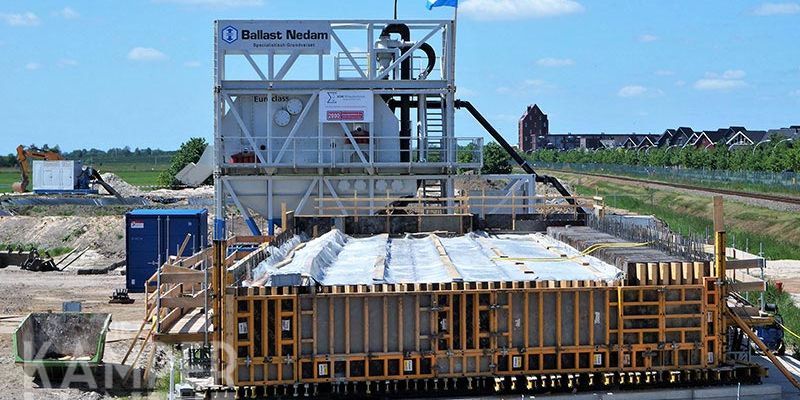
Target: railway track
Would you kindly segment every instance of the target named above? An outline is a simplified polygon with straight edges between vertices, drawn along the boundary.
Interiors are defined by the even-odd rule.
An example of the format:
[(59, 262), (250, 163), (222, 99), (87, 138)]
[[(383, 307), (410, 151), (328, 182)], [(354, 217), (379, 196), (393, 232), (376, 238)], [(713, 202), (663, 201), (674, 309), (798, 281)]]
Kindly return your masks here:
[(643, 183), (683, 189), (702, 191), (712, 193), (758, 199), (796, 205), (800, 205), (800, 198), (787, 196), (783, 196), (759, 193), (746, 192), (723, 189), (675, 183), (671, 183), (621, 176), (561, 170), (551, 170), (551, 171), (599, 177), (619, 180), (636, 183)]

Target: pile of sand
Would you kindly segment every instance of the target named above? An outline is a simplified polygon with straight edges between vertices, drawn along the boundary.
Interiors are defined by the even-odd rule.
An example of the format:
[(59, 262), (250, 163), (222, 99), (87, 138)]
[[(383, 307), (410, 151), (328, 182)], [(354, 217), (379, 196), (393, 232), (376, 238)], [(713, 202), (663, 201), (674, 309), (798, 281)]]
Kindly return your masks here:
[(22, 216), (0, 217), (0, 243), (7, 244), (33, 244), (40, 248), (46, 248), (67, 247), (80, 250), (89, 247), (101, 255), (113, 260), (125, 259), (125, 236), (124, 216), (48, 216), (42, 217)]
[(214, 187), (210, 185), (206, 185), (193, 188), (187, 188), (174, 190), (172, 189), (159, 189), (143, 193), (147, 197), (167, 197), (180, 199), (195, 198), (213, 198), (214, 194)]
[[(115, 174), (111, 173), (103, 173), (101, 176), (105, 182), (109, 184), (112, 187), (124, 197), (139, 197), (143, 195), (143, 192), (135, 186), (131, 185)], [(100, 194), (109, 194), (101, 185), (98, 189)]]

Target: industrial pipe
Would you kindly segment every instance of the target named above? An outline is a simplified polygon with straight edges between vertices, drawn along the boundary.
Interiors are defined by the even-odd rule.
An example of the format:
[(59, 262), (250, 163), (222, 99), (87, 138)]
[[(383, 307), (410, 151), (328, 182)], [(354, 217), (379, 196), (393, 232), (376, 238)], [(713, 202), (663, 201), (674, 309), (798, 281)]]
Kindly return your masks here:
[[(538, 175), (528, 162), (520, 156), (517, 152), (505, 139), (478, 111), (470, 102), (456, 99), (455, 104), (456, 109), (465, 108), (471, 114), (498, 143), (518, 164), (526, 173), (534, 175), (537, 182), (545, 183), (550, 185), (556, 189), (565, 199), (569, 204), (574, 205), (578, 204), (567, 189), (562, 185), (558, 179), (551, 176), (543, 175)], [(576, 211), (581, 214), (585, 214), (585, 211), (579, 206)]]
[[(411, 133), (411, 117), (410, 113), (411, 107), (410, 95), (400, 95), (401, 106), (400, 117), (400, 162), (410, 162)], [(404, 24), (398, 23), (387, 25), (381, 32), (380, 37), (389, 37), (392, 33), (399, 34), (404, 43), (410, 42), (411, 37), (409, 27)], [(411, 58), (409, 57), (402, 61), (401, 66), (401, 80), (407, 80), (411, 79), (412, 67)], [(408, 51), (408, 47), (401, 47), (401, 57)]]

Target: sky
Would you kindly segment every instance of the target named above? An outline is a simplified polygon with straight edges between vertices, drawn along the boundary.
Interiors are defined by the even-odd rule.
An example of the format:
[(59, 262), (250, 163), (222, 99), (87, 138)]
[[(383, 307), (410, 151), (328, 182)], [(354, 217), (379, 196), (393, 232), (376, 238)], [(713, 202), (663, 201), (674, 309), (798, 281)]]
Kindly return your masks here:
[[(457, 97), (471, 101), (512, 143), (516, 143), (517, 121), (527, 105), (537, 103), (550, 117), (551, 132), (661, 133), (666, 128), (685, 126), (707, 130), (739, 124), (755, 130), (800, 125), (800, 1), (690, 0), (654, 1), (636, 0), (461, 0), (458, 17)], [(217, 19), (390, 19), (393, 11), (392, 0), (226, 0), (28, 1), (0, 1), (0, 72), (4, 78), (0, 92), (0, 141), (9, 153), (18, 143), (57, 144), (66, 151), (77, 148), (142, 147), (173, 149), (191, 136), (213, 136), (213, 21)], [(400, 19), (451, 19), (454, 9), (447, 7), (425, 10), (425, 0), (398, 0)], [(482, 136), (481, 128), (465, 115), (458, 115), (456, 136)]]

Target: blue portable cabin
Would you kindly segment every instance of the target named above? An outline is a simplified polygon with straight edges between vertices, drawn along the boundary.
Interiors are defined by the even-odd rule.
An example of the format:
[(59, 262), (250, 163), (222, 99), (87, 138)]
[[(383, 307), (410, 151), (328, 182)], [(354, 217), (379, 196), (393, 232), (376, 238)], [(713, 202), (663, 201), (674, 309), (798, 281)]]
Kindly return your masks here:
[(189, 256), (203, 249), (208, 247), (208, 211), (204, 209), (137, 209), (126, 213), (126, 286), (129, 292), (143, 292), (145, 283), (170, 256), (175, 256), (187, 235), (191, 233), (191, 237), (181, 256)]

